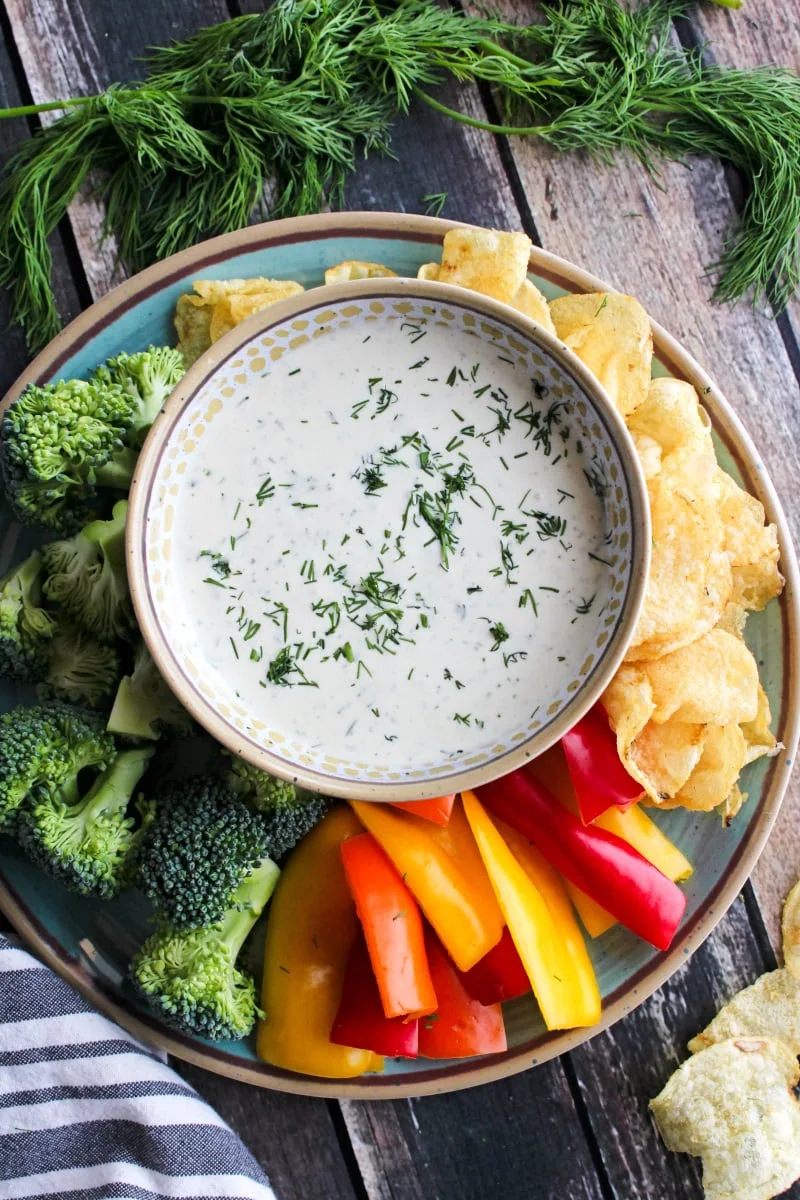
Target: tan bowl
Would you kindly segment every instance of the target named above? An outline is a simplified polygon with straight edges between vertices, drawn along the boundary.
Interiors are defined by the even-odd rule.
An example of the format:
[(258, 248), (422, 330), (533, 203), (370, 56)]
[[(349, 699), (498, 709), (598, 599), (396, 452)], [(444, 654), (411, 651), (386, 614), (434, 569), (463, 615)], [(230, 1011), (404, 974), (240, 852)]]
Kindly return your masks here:
[[(374, 279), (315, 289), (270, 306), (232, 330), (195, 363), (168, 401), (139, 458), (128, 517), (129, 576), (138, 622), (155, 661), (184, 706), (221, 744), (266, 771), (325, 794), (370, 800), (420, 799), (473, 787), (511, 771), (555, 743), (601, 695), (625, 653), (642, 603), (649, 559), (649, 516), (644, 479), (626, 426), (598, 382), (571, 351), (537, 324), (504, 304), (451, 285), (408, 279)], [(421, 762), (375, 737), (371, 755), (360, 746), (347, 752), (335, 734), (320, 743), (311, 711), (318, 694), (305, 687), (293, 714), (284, 688), (261, 682), (267, 663), (248, 661), (253, 642), (236, 645), (223, 613), (232, 596), (199, 585), (199, 576), (209, 571), (205, 558), (192, 570), (198, 552), (187, 516), (191, 506), (213, 525), (212, 509), (234, 502), (220, 493), (252, 445), (253, 398), (263, 409), (264, 462), (269, 452), (269, 420), (300, 409), (289, 397), (289, 375), (300, 374), (291, 364), (306, 361), (317, 337), (347, 337), (359, 345), (379, 328), (405, 350), (411, 327), (442, 327), (448, 346), (475, 352), (475, 342), (510, 366), (520, 389), (534, 376), (547, 395), (533, 404), (558, 407), (575, 433), (569, 479), (582, 477), (584, 463), (603, 475), (593, 503), (599, 505), (604, 537), (596, 606), (577, 623), (567, 601), (540, 595), (573, 669), (543, 669), (532, 653), (519, 671), (520, 705), (489, 729), (448, 731), (445, 715)], [(505, 466), (503, 497), (521, 495), (562, 457), (560, 441), (546, 461), (530, 456)], [(378, 673), (388, 681), (379, 686), (365, 676), (344, 718), (395, 703), (403, 683), (386, 675), (386, 659)], [(443, 389), (443, 403), (430, 419), (444, 421), (456, 396), (466, 422), (486, 406), (467, 383), (459, 392)], [(258, 507), (256, 519), (277, 530), (281, 504), (287, 522), (292, 493), (279, 491), (269, 510)], [(358, 431), (349, 422), (338, 436), (337, 455)], [(331, 436), (313, 423), (303, 422), (308, 440)], [(468, 748), (438, 751), (448, 732)], [(342, 694), (350, 697), (348, 672), (341, 671)], [(260, 544), (264, 524), (247, 545)], [(235, 592), (237, 585), (225, 579), (224, 588)], [(300, 448), (297, 466), (307, 461)], [(349, 406), (335, 416), (350, 417)]]

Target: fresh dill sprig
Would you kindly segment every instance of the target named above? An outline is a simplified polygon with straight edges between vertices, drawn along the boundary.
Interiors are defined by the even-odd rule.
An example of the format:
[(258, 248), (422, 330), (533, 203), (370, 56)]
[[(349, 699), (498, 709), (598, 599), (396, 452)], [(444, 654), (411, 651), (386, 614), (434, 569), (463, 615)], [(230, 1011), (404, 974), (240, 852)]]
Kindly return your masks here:
[[(800, 116), (800, 78), (779, 69), (739, 70), (707, 65), (700, 51), (683, 51), (670, 40), (672, 21), (686, 11), (690, 0), (653, 0), (632, 10), (613, 0), (571, 0), (543, 10), (544, 21), (525, 26), (462, 14), (427, 0), (400, 0), (388, 11), (367, 0), (277, 0), (267, 11), (222, 22), (152, 55), (143, 82), (109, 87), (102, 94), (0, 110), (7, 117), (63, 109), (65, 114), (24, 142), (7, 163), (0, 189), (0, 282), (10, 289), (13, 320), (23, 325), (32, 348), (51, 338), (60, 325), (51, 286), (52, 263), (48, 240), (81, 186), (90, 180), (101, 197), (123, 261), (133, 271), (216, 234), (243, 227), (254, 216), (297, 216), (341, 203), (345, 181), (361, 153), (388, 152), (394, 119), (417, 98), (457, 121), (495, 132), (538, 136), (560, 151), (582, 150), (609, 164), (618, 151), (633, 153), (654, 173), (661, 158), (683, 161), (694, 155), (716, 156), (742, 173), (750, 187), (741, 217), (712, 267), (719, 300), (768, 297), (776, 311), (785, 306), (800, 284), (800, 157), (796, 151)], [(504, 122), (497, 126), (448, 107), (429, 92), (449, 80), (489, 85)]]

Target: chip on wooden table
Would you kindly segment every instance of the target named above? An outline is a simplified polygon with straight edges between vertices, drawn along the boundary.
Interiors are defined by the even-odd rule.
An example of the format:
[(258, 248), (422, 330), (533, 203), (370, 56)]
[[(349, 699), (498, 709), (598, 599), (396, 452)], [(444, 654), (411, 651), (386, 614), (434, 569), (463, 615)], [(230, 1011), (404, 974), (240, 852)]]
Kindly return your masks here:
[(382, 264), (356, 260), (347, 260), (325, 270), (325, 284), (330, 285), (347, 281), (387, 277), (396, 277), (397, 273)]
[(550, 311), (558, 338), (571, 348), (597, 378), (623, 416), (627, 417), (645, 400), (651, 375), (652, 355), (652, 333), (649, 318), (640, 303), (631, 297), (616, 293), (592, 293), (560, 297), (550, 303)]
[(769, 1038), (736, 1038), (717, 1043), (690, 1058), (674, 1073), (650, 1107), (667, 1148), (703, 1158), (703, 1189), (707, 1200), (768, 1200), (786, 1190), (800, 1175), (800, 1108), (792, 1090), (800, 1077), (795, 1053), (782, 1042)]
[(457, 228), (449, 231), (444, 238), (442, 259), (437, 278), (441, 281), (473, 290), (506, 303), (512, 303), (526, 279), (532, 242), (525, 234), (473, 228)]
[(784, 904), (782, 918), (782, 938), (785, 967), (791, 974), (800, 980), (800, 881), (798, 881), (790, 891)]
[(754, 1036), (775, 1038), (787, 1044), (795, 1055), (800, 1055), (800, 981), (786, 969), (782, 968), (762, 975), (753, 984), (737, 993), (717, 1014), (705, 1029), (688, 1043), (689, 1052), (695, 1054), (711, 1045), (729, 1038)]

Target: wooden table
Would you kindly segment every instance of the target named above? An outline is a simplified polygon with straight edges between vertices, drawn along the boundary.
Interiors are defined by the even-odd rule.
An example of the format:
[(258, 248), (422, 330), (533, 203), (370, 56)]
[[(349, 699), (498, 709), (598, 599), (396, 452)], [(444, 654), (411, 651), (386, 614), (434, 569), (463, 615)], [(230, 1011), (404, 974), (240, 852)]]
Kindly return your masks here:
[[(269, 1172), (280, 1200), (466, 1200), (499, 1197), (571, 1200), (684, 1200), (702, 1195), (698, 1160), (666, 1153), (648, 1115), (647, 1104), (685, 1054), (685, 1043), (732, 993), (775, 964), (780, 900), (800, 872), (800, 784), (795, 785), (751, 882), (703, 947), (663, 989), (622, 1022), (566, 1057), (489, 1087), (436, 1098), (368, 1104), (308, 1100), (257, 1090), (178, 1064), (177, 1069), (231, 1122)], [(708, 368), (747, 425), (788, 508), (798, 537), (800, 509), (794, 496), (800, 474), (800, 303), (777, 321), (743, 306), (730, 310), (711, 306), (702, 267), (719, 256), (722, 236), (742, 200), (739, 180), (712, 161), (664, 168), (661, 191), (635, 162), (604, 170), (578, 155), (560, 157), (535, 143), (500, 139), (449, 122), (421, 106), (398, 127), (394, 145), (399, 161), (373, 159), (361, 165), (346, 194), (352, 208), (421, 211), (425, 194), (447, 192), (444, 216), (489, 226), (526, 230), (535, 241), (632, 293)], [(240, 12), (260, 10), (258, 0), (26, 0), (6, 0), (0, 7), (0, 104), (4, 106), (97, 91), (110, 82), (136, 77), (143, 51)], [(747, 0), (741, 12), (704, 7), (675, 32), (687, 44), (712, 38), (718, 61), (745, 67), (771, 61), (800, 71), (800, 0)], [(97, 249), (102, 213), (86, 194), (76, 202), (54, 242), (58, 300), (65, 320), (105, 292), (113, 282), (114, 246)], [(22, 338), (17, 330), (5, 335), (0, 363), (0, 393), (27, 361)], [(0, 157), (29, 135), (33, 124), (0, 122)], [(477, 90), (451, 96), (451, 103), (485, 117), (484, 99)]]

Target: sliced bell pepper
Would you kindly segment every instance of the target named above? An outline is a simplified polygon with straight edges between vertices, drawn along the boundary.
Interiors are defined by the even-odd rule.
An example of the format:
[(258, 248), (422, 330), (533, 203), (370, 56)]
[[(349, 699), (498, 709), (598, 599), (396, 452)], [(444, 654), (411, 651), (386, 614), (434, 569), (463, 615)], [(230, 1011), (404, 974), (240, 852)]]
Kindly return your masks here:
[[(455, 805), (449, 826), (440, 829), (421, 819), (399, 812), (384, 804), (350, 801), (351, 807), (391, 860), (459, 970), (468, 971), (501, 939), (504, 921), (496, 901), (485, 885), (485, 870), (473, 880), (471, 873), (471, 859), (465, 849), (457, 855), (452, 847), (467, 841), (459, 824)], [(472, 855), (479, 858), (473, 846)]]
[(455, 799), (455, 794), (452, 794), (428, 800), (405, 802), (393, 802), (393, 807), (409, 812), (413, 815), (430, 821), (439, 826), (446, 826), (450, 819)]
[(419, 1052), (423, 1057), (448, 1059), (503, 1052), (508, 1048), (500, 1004), (483, 1005), (469, 995), (460, 976), (433, 931), (427, 927), (424, 939), (438, 1000), (437, 1012), (419, 1020)]
[(574, 984), (581, 998), (580, 1003), (587, 1015), (593, 1017), (594, 1023), (601, 1018), (601, 999), (594, 969), (588, 953), (584, 937), (577, 920), (563, 880), (535, 846), (524, 836), (501, 821), (496, 821), (498, 830), (519, 864), (542, 894), (557, 927), (561, 946), (570, 960), (574, 976)]
[(531, 840), (554, 867), (589, 895), (629, 929), (663, 951), (667, 949), (675, 935), (686, 905), (685, 894), (635, 849), (616, 835), (592, 825), (586, 826), (570, 812), (530, 773), (520, 769), (479, 789), (478, 795), (494, 813)]
[(339, 1045), (354, 1046), (382, 1055), (394, 1057), (416, 1057), (418, 1052), (418, 1021), (399, 1018), (386, 1018), (363, 933), (359, 933), (348, 957), (341, 1000), (330, 1034), (331, 1041)]
[[(692, 864), (667, 837), (639, 804), (634, 804), (626, 809), (612, 807), (593, 821), (595, 825), (617, 835), (630, 844), (665, 875), (676, 882), (686, 879), (692, 874)], [(562, 748), (556, 745), (529, 765), (528, 770), (554, 794), (570, 812), (578, 813), (577, 803), (568, 772)], [(599, 904), (567, 880), (568, 891), (587, 931), (594, 939), (615, 925), (617, 920)]]
[(362, 833), (341, 843), (341, 855), (345, 873), (361, 924), (385, 1016), (390, 1017), (416, 1017), (435, 1011), (437, 1000), (426, 959), (423, 923), (419, 907), (391, 861), (371, 833)]
[(524, 966), (507, 926), (499, 943), (494, 947), (469, 971), (461, 975), (462, 981), (469, 995), (474, 999), (485, 1005), (504, 1002), (529, 993), (531, 986)]
[(606, 712), (597, 702), (585, 715), (561, 740), (561, 744), (578, 804), (580, 818), (586, 825), (613, 806), (625, 807), (640, 799), (644, 792), (642, 786), (628, 774), (619, 756), (616, 737), (611, 729)]
[(594, 1024), (599, 1016), (599, 997), (590, 999), (581, 974), (576, 970), (569, 947), (575, 938), (564, 937), (561, 922), (550, 908), (541, 890), (518, 861), (476, 796), (470, 792), (464, 792), (461, 799), (515, 945), (524, 965), (548, 1029), (569, 1028)]
[(384, 1060), (367, 1050), (336, 1045), (330, 1041), (330, 1030), (339, 1006), (347, 960), (358, 931), (358, 921), (341, 862), (340, 847), (344, 839), (361, 832), (361, 825), (347, 807), (334, 808), (299, 844), (287, 861), (272, 900), (267, 929), (261, 1006), (267, 1015), (259, 1024), (257, 1039), (258, 1056), (278, 1067), (325, 1078), (347, 1078), (382, 1069)]

